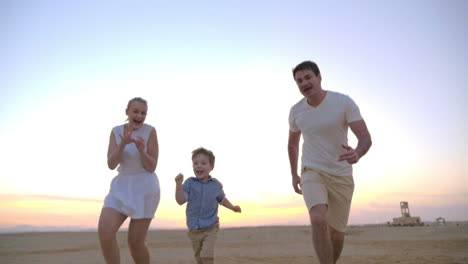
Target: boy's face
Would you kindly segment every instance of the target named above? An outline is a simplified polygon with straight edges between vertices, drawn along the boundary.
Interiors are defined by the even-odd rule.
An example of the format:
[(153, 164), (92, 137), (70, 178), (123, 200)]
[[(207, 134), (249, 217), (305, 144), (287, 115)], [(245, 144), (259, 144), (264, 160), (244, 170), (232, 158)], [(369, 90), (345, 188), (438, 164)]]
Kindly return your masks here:
[(205, 182), (207, 181), (210, 173), (213, 169), (213, 167), (210, 162), (208, 156), (207, 156), (203, 154), (198, 154), (192, 159), (193, 165), (193, 170), (196, 177), (202, 181)]

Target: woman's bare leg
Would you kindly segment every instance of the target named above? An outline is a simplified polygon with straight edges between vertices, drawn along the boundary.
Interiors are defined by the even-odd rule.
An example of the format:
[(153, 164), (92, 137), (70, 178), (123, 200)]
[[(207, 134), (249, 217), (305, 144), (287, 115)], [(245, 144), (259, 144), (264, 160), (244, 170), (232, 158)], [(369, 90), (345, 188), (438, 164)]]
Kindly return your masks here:
[(149, 251), (146, 245), (145, 241), (148, 229), (152, 220), (153, 219), (144, 218), (146, 219), (133, 219), (130, 221), (128, 233), (128, 241), (131, 254), (136, 264), (150, 264), (150, 258)]
[(116, 233), (127, 217), (119, 212), (111, 208), (102, 208), (98, 226), (98, 230), (99, 238), (103, 255), (105, 260), (107, 264), (120, 264), (120, 259), (119, 248), (116, 237)]

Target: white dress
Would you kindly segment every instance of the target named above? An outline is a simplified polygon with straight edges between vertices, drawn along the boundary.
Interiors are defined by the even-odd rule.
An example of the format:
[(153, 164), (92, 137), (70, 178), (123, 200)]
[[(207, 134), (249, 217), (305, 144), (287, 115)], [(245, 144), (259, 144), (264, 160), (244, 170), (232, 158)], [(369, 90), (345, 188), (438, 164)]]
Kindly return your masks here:
[[(159, 182), (157, 176), (154, 172), (149, 172), (144, 169), (139, 153), (134, 143), (132, 143), (125, 146), (122, 158), (118, 168), (118, 175), (112, 180), (110, 190), (104, 201), (104, 207), (112, 208), (134, 219), (153, 218), (160, 200), (160, 191)], [(144, 123), (141, 127), (132, 133), (132, 137), (136, 139), (141, 136), (147, 143), (153, 127)], [(113, 132), (118, 145), (121, 141), (120, 135), (123, 135), (124, 125), (113, 127)], [(147, 147), (145, 145), (145, 152)]]

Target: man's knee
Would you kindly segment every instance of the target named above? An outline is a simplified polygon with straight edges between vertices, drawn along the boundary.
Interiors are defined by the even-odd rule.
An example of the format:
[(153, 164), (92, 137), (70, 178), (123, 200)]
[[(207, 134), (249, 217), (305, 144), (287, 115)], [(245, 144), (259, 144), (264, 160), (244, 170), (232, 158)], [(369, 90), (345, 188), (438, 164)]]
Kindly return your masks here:
[(345, 233), (343, 232), (338, 231), (334, 229), (334, 228), (330, 226), (329, 231), (330, 229), (330, 236), (333, 241), (344, 241), (345, 235)]
[(327, 205), (325, 204), (319, 204), (314, 206), (309, 210), (309, 212), (310, 220), (312, 225), (326, 225), (327, 223)]
[(344, 241), (344, 233), (338, 232), (336, 233), (332, 233), (331, 235), (331, 239), (334, 241)]

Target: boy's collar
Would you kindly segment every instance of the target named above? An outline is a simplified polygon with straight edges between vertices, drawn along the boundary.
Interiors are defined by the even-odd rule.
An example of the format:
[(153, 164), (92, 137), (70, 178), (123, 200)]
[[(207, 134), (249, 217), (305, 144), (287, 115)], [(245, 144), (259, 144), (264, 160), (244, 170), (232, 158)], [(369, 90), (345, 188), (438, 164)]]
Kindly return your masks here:
[[(210, 175), (209, 174), (207, 181), (206, 182), (214, 180), (213, 179), (211, 175)], [(196, 180), (200, 182), (204, 182), (201, 180), (197, 177), (195, 177), (195, 181)]]

